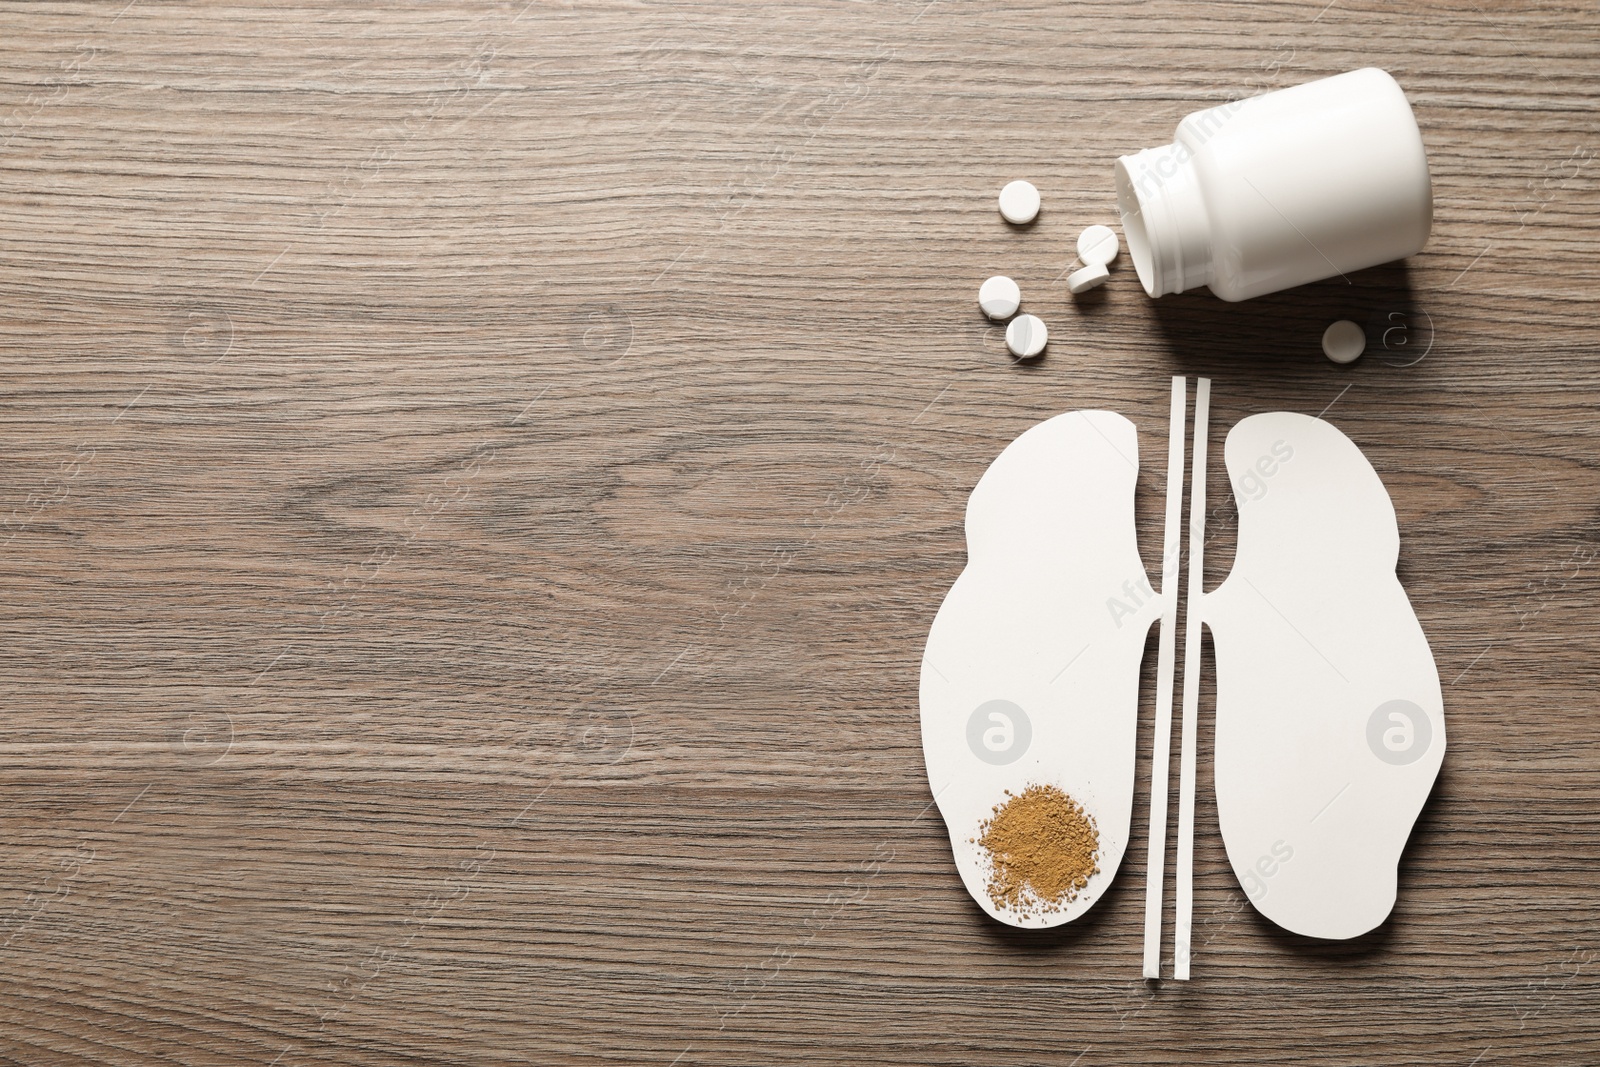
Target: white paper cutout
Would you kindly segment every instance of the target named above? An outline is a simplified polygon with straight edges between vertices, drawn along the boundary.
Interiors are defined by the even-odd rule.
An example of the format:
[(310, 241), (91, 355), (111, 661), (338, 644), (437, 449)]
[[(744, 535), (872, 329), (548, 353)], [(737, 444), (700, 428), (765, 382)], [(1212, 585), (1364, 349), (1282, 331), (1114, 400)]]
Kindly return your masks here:
[(1214, 772), (1221, 832), (1233, 870), (1257, 910), (1285, 929), (1318, 938), (1347, 939), (1381, 925), (1395, 904), (1397, 862), (1439, 770), (1446, 745), (1442, 695), (1431, 650), (1395, 572), (1400, 537), (1390, 498), (1368, 460), (1342, 432), (1316, 417), (1281, 412), (1251, 416), (1232, 428), (1224, 455), (1240, 513), (1233, 572), (1201, 605), (1213, 638), (1218, 674)]
[[(1162, 599), (1151, 590), (1137, 547), (1133, 514), (1139, 450), (1134, 425), (1117, 413), (1094, 411), (1059, 415), (1022, 433), (991, 465), (970, 496), (966, 516), (968, 564), (947, 595), (930, 629), (920, 680), (922, 740), (931, 786), (949, 834), (958, 869), (971, 897), (992, 917), (1015, 926), (1043, 929), (1067, 922), (1088, 911), (1112, 881), (1127, 847), (1134, 790), (1140, 664), (1147, 631), (1162, 609)], [(1073, 900), (1052, 913), (1028, 913), (996, 906), (987, 889), (992, 864), (975, 839), (997, 805), (1032, 784), (1055, 785), (1083, 806), (1097, 825), (1100, 869)]]

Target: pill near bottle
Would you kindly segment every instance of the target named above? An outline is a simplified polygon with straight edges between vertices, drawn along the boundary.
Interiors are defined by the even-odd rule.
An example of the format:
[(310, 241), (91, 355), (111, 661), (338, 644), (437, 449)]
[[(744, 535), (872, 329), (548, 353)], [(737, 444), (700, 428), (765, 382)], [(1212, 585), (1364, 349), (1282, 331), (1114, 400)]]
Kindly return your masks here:
[(1366, 346), (1365, 332), (1359, 324), (1349, 320), (1339, 320), (1327, 327), (1322, 337), (1322, 348), (1327, 358), (1336, 363), (1349, 365), (1362, 355)]
[(1106, 225), (1096, 224), (1083, 229), (1076, 242), (1076, 249), (1079, 260), (1086, 265), (1094, 265), (1107, 266), (1116, 259), (1119, 249), (1119, 242), (1115, 231)]
[(999, 195), (998, 202), (1000, 212), (1007, 222), (1017, 225), (1031, 223), (1039, 213), (1041, 203), (1040, 196), (1035, 186), (1025, 180), (1015, 180), (1003, 187)]
[(993, 276), (986, 280), (980, 287), (978, 298), (980, 309), (990, 319), (1003, 321), (1015, 314), (1020, 304), (1021, 297), (1019, 285), (1010, 278), (1005, 276)]
[(1141, 284), (1152, 298), (1205, 286), (1223, 300), (1238, 301), (1409, 257), (1425, 246), (1433, 220), (1431, 183), (1422, 138), (1401, 86), (1385, 71), (1367, 68), (1192, 113), (1179, 123), (1174, 143), (1118, 158), (1114, 171), (1124, 232)]
[(1006, 330), (1006, 344), (1011, 353), (1019, 359), (1027, 359), (1035, 357), (1042, 353), (1048, 342), (1048, 331), (1044, 322), (1034, 315), (1022, 314), (1011, 320)]
[(1083, 293), (1102, 285), (1109, 277), (1109, 269), (1102, 263), (1091, 263), (1067, 275), (1067, 287), (1070, 293), (1075, 295)]

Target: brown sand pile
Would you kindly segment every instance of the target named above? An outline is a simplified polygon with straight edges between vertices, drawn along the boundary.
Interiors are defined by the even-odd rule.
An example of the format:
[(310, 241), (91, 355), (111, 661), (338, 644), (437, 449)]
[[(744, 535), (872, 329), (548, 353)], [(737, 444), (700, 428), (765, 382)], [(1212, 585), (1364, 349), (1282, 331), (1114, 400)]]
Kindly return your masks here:
[(988, 850), (993, 866), (987, 889), (995, 906), (1036, 915), (1057, 911), (1074, 899), (1098, 870), (1098, 834), (1093, 818), (1074, 800), (1055, 785), (1031, 785), (996, 807), (991, 818), (981, 823), (978, 843)]

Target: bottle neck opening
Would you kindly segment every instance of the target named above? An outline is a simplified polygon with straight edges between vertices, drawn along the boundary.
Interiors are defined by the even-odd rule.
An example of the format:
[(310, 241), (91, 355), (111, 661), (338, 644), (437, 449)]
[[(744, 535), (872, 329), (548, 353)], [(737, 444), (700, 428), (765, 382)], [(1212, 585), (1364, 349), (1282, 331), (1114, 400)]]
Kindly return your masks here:
[(1190, 150), (1181, 144), (1172, 144), (1121, 157), (1114, 164), (1122, 228), (1141, 284), (1151, 297), (1183, 292), (1209, 283), (1212, 271), (1209, 224)]

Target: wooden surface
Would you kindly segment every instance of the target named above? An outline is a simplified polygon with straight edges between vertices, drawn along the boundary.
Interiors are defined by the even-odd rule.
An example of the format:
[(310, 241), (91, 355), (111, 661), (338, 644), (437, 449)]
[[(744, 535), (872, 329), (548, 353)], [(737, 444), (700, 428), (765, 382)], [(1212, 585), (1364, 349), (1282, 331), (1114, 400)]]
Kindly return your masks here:
[[(13, 3), (0, 10), (0, 538), (0, 1061), (19, 1064), (1457, 1064), (1600, 1063), (1600, 741), (1600, 339), (1600, 67), (1592, 3), (972, 3), (232, 5)], [(1323, 412), (1363, 448), (1390, 488), (1402, 527), (1401, 571), (1445, 681), (1450, 754), (1405, 857), (1392, 921), (1354, 944), (1317, 944), (1279, 932), (1251, 911), (1224, 860), (1208, 778), (1200, 790), (1194, 982), (1140, 981), (1145, 802), (1126, 864), (1109, 897), (1071, 928), (1031, 935), (988, 922), (962, 891), (923, 773), (915, 693), (931, 616), (964, 562), (961, 511), (973, 483), (1007, 441), (1038, 420), (1078, 406), (1117, 409), (1142, 429), (1142, 545), (1157, 569), (1168, 381), (1173, 372), (1213, 376), (1212, 448), (1251, 411)], [(1437, 202), (1432, 241), (1412, 262), (1235, 306), (1199, 293), (1148, 301), (1124, 257), (1109, 286), (1073, 306), (1062, 281), (1080, 227), (1115, 220), (1111, 159), (1167, 140), (1189, 110), (1368, 64), (1390, 69), (1410, 94), (1427, 142)], [(973, 306), (978, 282), (1011, 273), (1053, 333), (1046, 358), (1018, 367)], [(1348, 369), (1321, 358), (1319, 334), (1337, 316), (1397, 331)], [(1232, 562), (1232, 508), (1218, 463), (1212, 466), (1208, 584)], [(1046, 212), (1026, 233), (998, 220), (994, 192), (1021, 175), (1039, 184)], [(1144, 756), (1154, 673), (1153, 639), (1145, 670)]]

